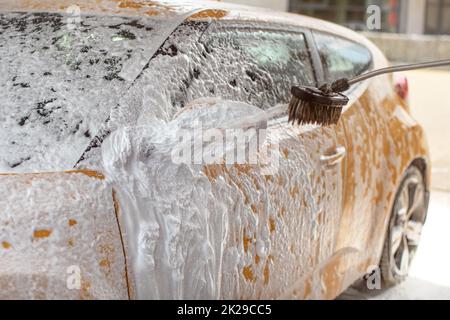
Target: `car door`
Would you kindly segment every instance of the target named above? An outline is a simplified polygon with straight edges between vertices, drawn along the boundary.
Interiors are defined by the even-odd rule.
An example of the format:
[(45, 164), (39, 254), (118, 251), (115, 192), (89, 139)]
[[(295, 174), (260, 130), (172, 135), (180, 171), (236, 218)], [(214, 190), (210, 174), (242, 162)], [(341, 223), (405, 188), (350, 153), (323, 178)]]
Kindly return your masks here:
[[(384, 237), (384, 227), (388, 217), (389, 209), (383, 207), (384, 199), (390, 191), (385, 188), (383, 180), (388, 178), (383, 175), (383, 150), (382, 146), (387, 144), (383, 141), (388, 135), (387, 128), (383, 119), (387, 119), (385, 108), (376, 106), (377, 96), (383, 96), (367, 87), (367, 83), (362, 83), (355, 86), (346, 93), (351, 101), (349, 105), (345, 107), (340, 122), (345, 129), (348, 152), (346, 166), (345, 195), (344, 206), (339, 235), (337, 241), (337, 249), (348, 248), (355, 248), (358, 254), (342, 262), (341, 269), (347, 271), (353, 269), (356, 274), (363, 274), (369, 271), (373, 265), (378, 265), (378, 257)], [(341, 78), (351, 78), (373, 69), (373, 62), (372, 53), (363, 45), (354, 41), (330, 34), (319, 32), (313, 32), (324, 71), (325, 81), (331, 82)]]
[[(341, 282), (336, 276), (332, 263), (335, 251), (335, 242), (341, 217), (342, 201), (343, 162), (346, 152), (342, 126), (293, 126), (287, 122), (286, 112), (269, 118), (265, 144), (278, 162), (270, 174), (261, 169), (267, 164), (248, 165), (244, 164), (205, 165), (204, 172), (213, 183), (225, 178), (236, 206), (229, 211), (229, 230), (226, 243), (226, 252), (236, 252), (238, 258), (229, 263), (229, 255), (224, 255), (224, 265), (232, 265), (222, 276), (222, 298), (268, 298), (291, 297), (311, 298), (332, 296)], [(184, 81), (184, 92), (179, 95), (185, 98), (184, 105), (205, 97), (244, 102), (265, 110), (270, 114), (277, 105), (287, 111), (291, 86), (297, 84), (317, 85), (317, 72), (315, 62), (314, 49), (308, 41), (310, 34), (307, 30), (272, 29), (267, 26), (261, 26), (227, 23), (216, 23), (209, 27), (200, 40), (204, 47), (201, 58), (188, 67), (197, 75)]]

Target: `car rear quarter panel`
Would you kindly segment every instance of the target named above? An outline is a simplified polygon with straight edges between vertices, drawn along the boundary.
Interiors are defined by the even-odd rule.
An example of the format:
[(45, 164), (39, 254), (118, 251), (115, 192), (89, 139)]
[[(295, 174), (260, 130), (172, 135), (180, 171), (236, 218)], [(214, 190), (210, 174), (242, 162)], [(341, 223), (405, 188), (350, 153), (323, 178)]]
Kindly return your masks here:
[(127, 299), (128, 295), (123, 248), (116, 218), (111, 188), (107, 186), (102, 176), (91, 172), (83, 172), (9, 175), (0, 175), (0, 188), (2, 196), (0, 202), (0, 299)]

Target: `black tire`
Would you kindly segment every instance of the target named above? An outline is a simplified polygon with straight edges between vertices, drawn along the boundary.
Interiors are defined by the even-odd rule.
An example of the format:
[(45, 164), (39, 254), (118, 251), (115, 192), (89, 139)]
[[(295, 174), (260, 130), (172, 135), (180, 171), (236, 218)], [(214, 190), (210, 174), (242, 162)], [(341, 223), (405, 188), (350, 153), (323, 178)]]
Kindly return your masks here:
[(428, 197), (423, 176), (419, 169), (413, 166), (408, 169), (396, 195), (387, 232), (383, 251), (380, 266), (383, 283), (385, 288), (388, 288), (399, 284), (405, 280), (408, 274), (412, 260), (419, 244), (421, 231), (426, 219), (428, 204)]

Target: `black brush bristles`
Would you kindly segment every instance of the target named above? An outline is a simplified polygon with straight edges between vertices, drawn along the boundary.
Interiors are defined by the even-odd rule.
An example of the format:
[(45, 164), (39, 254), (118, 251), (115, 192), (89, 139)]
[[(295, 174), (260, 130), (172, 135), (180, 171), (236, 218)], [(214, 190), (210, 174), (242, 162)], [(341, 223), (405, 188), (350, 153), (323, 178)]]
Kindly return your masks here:
[(291, 91), (292, 93), (292, 97), (289, 106), (288, 115), (289, 113), (289, 122), (300, 125), (307, 124), (312, 124), (326, 126), (338, 123), (344, 106), (349, 102), (348, 98), (340, 94), (331, 93), (331, 94), (324, 93), (316, 88), (306, 87), (293, 87)]
[(343, 106), (341, 107), (332, 106), (321, 104), (315, 104), (311, 102), (301, 100), (295, 97), (294, 96), (291, 100), (289, 107), (289, 122), (300, 125), (307, 124), (314, 124), (326, 126), (330, 125), (335, 124), (339, 121)]

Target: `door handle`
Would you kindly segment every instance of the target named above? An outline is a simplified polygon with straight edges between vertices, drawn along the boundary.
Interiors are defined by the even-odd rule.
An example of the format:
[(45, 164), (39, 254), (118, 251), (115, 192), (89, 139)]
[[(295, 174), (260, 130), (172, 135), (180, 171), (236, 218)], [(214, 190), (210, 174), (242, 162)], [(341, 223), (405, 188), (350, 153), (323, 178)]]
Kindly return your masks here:
[(341, 163), (344, 158), (346, 154), (346, 149), (343, 147), (337, 147), (333, 154), (329, 155), (322, 155), (320, 158), (321, 163), (326, 166), (329, 167), (335, 166), (340, 163)]

